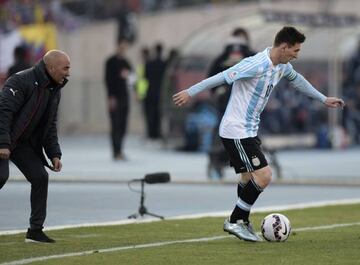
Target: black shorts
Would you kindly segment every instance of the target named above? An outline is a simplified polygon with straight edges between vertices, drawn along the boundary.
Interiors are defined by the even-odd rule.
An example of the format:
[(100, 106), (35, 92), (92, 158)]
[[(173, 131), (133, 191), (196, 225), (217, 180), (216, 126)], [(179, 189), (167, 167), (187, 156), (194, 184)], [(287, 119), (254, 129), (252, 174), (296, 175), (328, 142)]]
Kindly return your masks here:
[(248, 172), (252, 172), (256, 170), (260, 169), (268, 165), (266, 158), (262, 151), (261, 146), (261, 140), (257, 137), (253, 137), (241, 139), (227, 139), (221, 137), (221, 139), (230, 159), (230, 166), (234, 168), (236, 173)]

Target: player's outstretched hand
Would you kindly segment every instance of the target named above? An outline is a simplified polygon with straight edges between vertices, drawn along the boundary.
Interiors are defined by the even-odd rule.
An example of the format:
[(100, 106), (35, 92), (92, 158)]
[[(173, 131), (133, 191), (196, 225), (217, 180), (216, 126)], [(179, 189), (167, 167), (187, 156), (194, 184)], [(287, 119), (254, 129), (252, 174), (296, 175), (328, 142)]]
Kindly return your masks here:
[(329, 97), (325, 100), (324, 104), (328, 107), (335, 108), (339, 108), (337, 107), (343, 108), (345, 105), (344, 101), (341, 99), (333, 97)]
[(172, 99), (173, 97), (173, 102), (178, 106), (182, 106), (189, 102), (191, 97), (190, 96), (186, 90), (184, 90), (179, 92), (174, 95), (173, 95)]

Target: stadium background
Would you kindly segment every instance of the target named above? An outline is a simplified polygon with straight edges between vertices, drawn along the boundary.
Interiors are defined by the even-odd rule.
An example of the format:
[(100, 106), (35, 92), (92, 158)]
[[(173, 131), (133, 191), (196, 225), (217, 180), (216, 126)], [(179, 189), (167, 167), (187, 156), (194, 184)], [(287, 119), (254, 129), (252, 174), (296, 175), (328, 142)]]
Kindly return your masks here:
[[(186, 153), (174, 151), (173, 147), (182, 142), (182, 128), (187, 112), (175, 110), (169, 98), (174, 92), (205, 77), (210, 61), (223, 50), (223, 46), (234, 27), (240, 26), (249, 30), (252, 47), (258, 51), (270, 45), (277, 30), (284, 24), (292, 24), (302, 29), (307, 37), (299, 58), (294, 64), (316, 87), (327, 93), (344, 97), (352, 108), (353, 134), (358, 137), (360, 96), (347, 92), (356, 90), (356, 83), (345, 83), (349, 71), (348, 61), (355, 58), (360, 33), (357, 12), (360, 6), (358, 1), (177, 1), (79, 1), (58, 0), (48, 1), (8, 1), (0, 0), (0, 66), (3, 82), (7, 66), (11, 64), (12, 49), (25, 39), (32, 48), (32, 60), (37, 60), (47, 49), (58, 48), (67, 51), (72, 59), (71, 80), (63, 91), (60, 113), (60, 128), (64, 167), (61, 173), (52, 175), (49, 196), (49, 215), (47, 226), (114, 221), (126, 218), (138, 205), (138, 194), (131, 193), (126, 185), (127, 181), (140, 178), (149, 172), (170, 171), (172, 183), (147, 187), (149, 195), (146, 202), (152, 211), (169, 216), (229, 210), (233, 203), (235, 195), (233, 185), (237, 178), (229, 167), (224, 182), (209, 182), (206, 176), (207, 155), (203, 153)], [(160, 40), (164, 45), (167, 53), (172, 49), (177, 49), (180, 56), (168, 73), (168, 79), (175, 77), (176, 82), (165, 81), (166, 85), (163, 90), (164, 128), (169, 145), (161, 147), (147, 144), (143, 139), (143, 119), (140, 104), (132, 97), (129, 137), (126, 141), (126, 151), (130, 158), (127, 162), (118, 162), (111, 159), (108, 137), (108, 119), (106, 109), (106, 98), (103, 77), (105, 59), (114, 52), (116, 39), (119, 32), (119, 19), (123, 24), (126, 17), (133, 42), (128, 55), (134, 66), (140, 62), (140, 49), (144, 46), (152, 46)], [(355, 137), (348, 139), (344, 133), (344, 115), (340, 110), (324, 114), (327, 127), (332, 130), (333, 150), (278, 150), (278, 158), (283, 171), (283, 179), (270, 186), (258, 206), (271, 206), (295, 203), (332, 201), (359, 198), (359, 176), (357, 166), (360, 162), (359, 145)], [(284, 148), (295, 146), (303, 149), (316, 144), (315, 134), (318, 129), (319, 105), (296, 94), (286, 94), (285, 102), (280, 96), (286, 89), (284, 82), (273, 95), (265, 114), (271, 117), (262, 119), (273, 121), (262, 129), (264, 143), (269, 139), (275, 147)], [(0, 212), (6, 213), (6, 218), (0, 218), (0, 230), (21, 229), (27, 226), (28, 185), (20, 172), (12, 166), (10, 180), (0, 194)], [(302, 127), (281, 123), (275, 126), (279, 113), (272, 111), (275, 107), (283, 106), (289, 98), (303, 109), (310, 110)], [(209, 96), (205, 93), (197, 99), (209, 100)], [(282, 108), (286, 114), (291, 113), (290, 108)], [(283, 185), (284, 183), (301, 184), (307, 185)]]
[[(257, 52), (270, 45), (274, 34), (282, 24), (293, 24), (302, 29), (308, 37), (303, 47), (300, 58), (295, 64), (302, 73), (322, 91), (334, 95), (344, 96), (343, 77), (343, 66), (356, 51), (359, 34), (359, 22), (355, 11), (359, 5), (358, 1), (189, 1), (93, 1), (1, 1), (1, 21), (0, 68), (3, 78), (7, 67), (11, 64), (12, 49), (21, 41), (25, 40), (30, 43), (35, 51), (32, 56), (35, 61), (48, 49), (57, 48), (67, 51), (72, 59), (72, 72), (71, 81), (63, 93), (60, 112), (60, 131), (64, 134), (95, 133), (104, 133), (108, 131), (108, 121), (105, 103), (105, 92), (103, 78), (103, 68), (105, 59), (114, 51), (117, 36), (125, 20), (133, 41), (128, 56), (134, 66), (138, 64), (141, 47), (153, 45), (157, 42), (163, 42), (167, 52), (171, 49), (178, 49), (180, 57), (169, 73), (176, 76), (176, 83), (166, 82), (167, 86), (163, 88), (163, 106), (166, 110), (163, 125), (167, 136), (179, 136), (181, 132), (181, 122), (185, 118), (174, 112), (168, 97), (177, 90), (182, 89), (204, 77), (210, 62), (220, 51), (234, 27), (239, 26), (246, 28), (249, 32), (252, 46)], [(310, 104), (310, 111), (305, 114), (307, 118), (304, 125), (285, 131), (289, 126), (272, 125), (264, 133), (302, 133), (315, 132), (319, 125), (319, 106), (295, 94), (298, 99), (294, 109)], [(328, 114), (328, 121), (332, 131), (337, 132), (336, 136), (345, 139), (333, 139), (334, 147), (344, 147), (348, 141), (342, 134), (343, 115), (335, 111)], [(130, 133), (141, 134), (143, 130), (143, 122), (140, 107), (133, 96), (131, 110)], [(278, 107), (294, 96), (291, 94), (281, 100), (275, 95), (264, 113), (276, 118), (276, 111), (283, 111)], [(284, 93), (284, 89), (278, 89), (278, 94)], [(357, 139), (349, 139), (356, 143)]]

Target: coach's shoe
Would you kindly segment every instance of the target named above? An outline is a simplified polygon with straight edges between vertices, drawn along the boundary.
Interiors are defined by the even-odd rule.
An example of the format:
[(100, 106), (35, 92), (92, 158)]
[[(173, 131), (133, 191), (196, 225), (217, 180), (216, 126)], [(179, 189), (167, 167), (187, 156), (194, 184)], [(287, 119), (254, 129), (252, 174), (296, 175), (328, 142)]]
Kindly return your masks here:
[(48, 237), (42, 230), (43, 229), (28, 229), (26, 235), (25, 242), (30, 243), (30, 242), (37, 243), (55, 243), (56, 241)]
[(257, 237), (258, 236), (255, 236), (249, 231), (247, 225), (242, 221), (244, 220), (238, 220), (237, 223), (230, 223), (229, 219), (226, 219), (224, 222), (223, 230), (228, 233), (234, 235), (240, 239), (247, 241), (256, 242), (258, 242), (259, 241)]
[(255, 237), (256, 237), (258, 242), (264, 241), (263, 240), (254, 230), (252, 225), (250, 221), (246, 222), (243, 223), (247, 226), (247, 227), (250, 233)]

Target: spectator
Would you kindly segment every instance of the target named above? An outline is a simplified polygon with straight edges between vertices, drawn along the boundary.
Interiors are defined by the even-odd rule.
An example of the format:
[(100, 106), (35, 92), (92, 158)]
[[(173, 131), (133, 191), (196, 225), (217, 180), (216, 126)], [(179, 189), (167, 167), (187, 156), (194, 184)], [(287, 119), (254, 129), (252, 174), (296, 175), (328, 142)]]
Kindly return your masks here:
[(31, 67), (30, 63), (28, 62), (27, 55), (27, 51), (25, 46), (17, 46), (14, 50), (14, 59), (15, 63), (9, 68), (8, 73), (8, 77), (9, 77), (16, 73), (29, 68)]
[[(222, 168), (228, 163), (228, 157), (219, 137), (217, 133), (221, 118), (225, 111), (231, 92), (231, 87), (225, 84), (222, 86), (217, 86), (211, 90), (215, 99), (216, 103), (215, 103), (218, 114), (217, 120), (218, 120), (217, 124), (212, 129), (212, 135), (213, 133), (211, 148), (207, 151), (209, 151), (208, 177), (212, 179), (223, 177)], [(212, 76), (223, 71), (239, 62), (244, 58), (253, 55), (254, 53), (249, 46), (249, 37), (247, 31), (242, 28), (235, 28), (232, 35), (221, 54), (213, 61), (208, 72), (208, 76)]]
[(150, 60), (148, 65), (146, 68), (146, 77), (149, 83), (148, 90), (145, 99), (145, 103), (147, 127), (147, 136), (152, 140), (156, 140), (162, 137), (161, 130), (161, 97), (162, 83), (164, 75), (166, 68), (166, 63), (162, 55), (163, 51), (163, 47), (161, 43), (157, 43), (155, 47), (155, 54), (154, 58)]
[(107, 59), (105, 66), (105, 82), (107, 90), (108, 100), (108, 108), (111, 126), (111, 139), (113, 155), (114, 160), (126, 160), (123, 150), (123, 140), (126, 133), (129, 108), (128, 81), (130, 73), (132, 69), (131, 65), (125, 56), (128, 45), (127, 41), (122, 39), (118, 41), (116, 53)]

